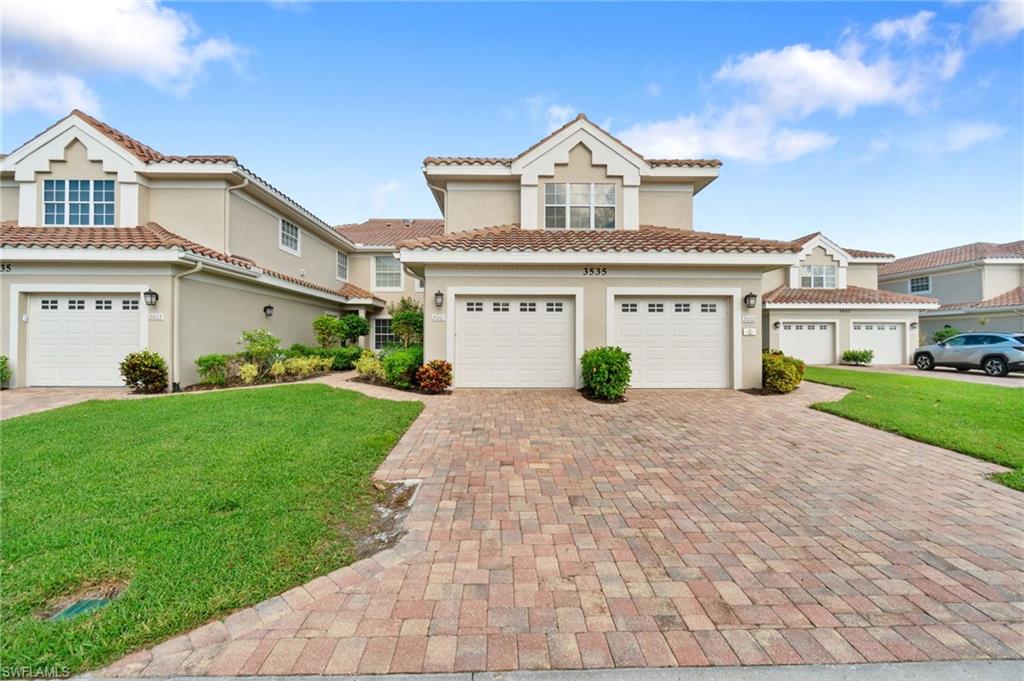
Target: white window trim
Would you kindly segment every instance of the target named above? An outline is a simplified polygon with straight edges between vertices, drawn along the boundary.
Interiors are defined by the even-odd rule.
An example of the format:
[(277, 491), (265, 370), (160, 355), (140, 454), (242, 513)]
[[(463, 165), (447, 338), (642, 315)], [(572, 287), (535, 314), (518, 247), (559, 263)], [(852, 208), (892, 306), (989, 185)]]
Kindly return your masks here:
[[(446, 325), (446, 360), (455, 364), (456, 320), (458, 305), (454, 303), (459, 297), (472, 296), (551, 296), (567, 296), (573, 298), (575, 360), (574, 358), (575, 388), (582, 388), (581, 373), (579, 360), (584, 350), (583, 287), (522, 287), (518, 286), (504, 287), (449, 286), (446, 290), (447, 321)], [(458, 371), (456, 367), (453, 386), (458, 387)]]
[[(384, 346), (377, 346), (377, 338), (376, 325), (377, 321), (391, 321), (392, 318), (387, 316), (377, 316), (372, 319), (370, 323), (371, 328), (369, 333), (370, 339), (370, 344), (373, 350), (381, 350)], [(394, 337), (394, 329), (392, 327), (390, 336)]]
[[(604, 231), (610, 231), (618, 228), (618, 222), (617, 211), (619, 199), (619, 192), (614, 182), (545, 182), (543, 190), (544, 214), (543, 229), (560, 230), (560, 229), (580, 231), (591, 230), (596, 230), (595, 219), (597, 208), (613, 208), (613, 226), (609, 228), (599, 228)], [(588, 228), (572, 228), (571, 223), (571, 207), (585, 207), (581, 204), (572, 204), (571, 189), (572, 184), (589, 184), (590, 190), (590, 197), (589, 202), (586, 206), (590, 211), (590, 224)], [(595, 188), (596, 184), (611, 185), (615, 194), (615, 202), (610, 206), (603, 205), (599, 206), (595, 204)], [(546, 212), (547, 207), (556, 207), (565, 208), (565, 227), (559, 228), (549, 228), (546, 224)], [(546, 187), (550, 185), (563, 185), (565, 192), (565, 205), (548, 204)]]
[[(916, 295), (932, 292), (932, 279), (931, 275), (923, 275), (911, 277), (907, 280), (907, 289), (908, 293)], [(928, 285), (927, 289), (914, 291), (912, 287), (912, 282), (916, 279), (927, 279)]]
[(615, 310), (616, 298), (634, 296), (673, 297), (729, 298), (731, 308), (732, 364), (731, 384), (733, 389), (740, 389), (742, 382), (742, 316), (744, 309), (741, 299), (743, 293), (741, 288), (711, 287), (660, 288), (656, 287), (607, 287), (606, 292), (606, 345), (617, 345), (617, 330)]
[[(799, 267), (799, 278), (800, 288), (807, 288), (811, 289), (820, 288), (839, 288), (839, 267), (835, 265), (821, 265), (801, 264)], [(831, 269), (834, 286), (815, 286), (814, 283), (815, 274), (813, 272), (815, 268)], [(804, 274), (802, 269), (809, 268), (812, 270), (810, 275), (811, 281), (811, 286), (805, 286), (803, 283)], [(827, 274), (823, 273), (821, 276), (823, 284), (827, 283)]]
[[(91, 179), (69, 178), (51, 178), (42, 180), (41, 191), (42, 200), (40, 204), (43, 227), (114, 227), (118, 225), (117, 204), (118, 182), (112, 178)], [(95, 183), (100, 181), (113, 183), (113, 201), (95, 202)], [(71, 190), (69, 184), (74, 181), (88, 183), (89, 201), (72, 201), (70, 197)], [(64, 199), (60, 201), (46, 201), (46, 182), (64, 182)], [(46, 206), (47, 202), (63, 205), (63, 223), (46, 223)], [(88, 222), (71, 225), (71, 204), (83, 204), (88, 205)], [(104, 205), (111, 205), (113, 209), (111, 216), (112, 220), (111, 224), (96, 224), (95, 219), (95, 208), (97, 204)]]
[[(348, 282), (348, 277), (349, 265), (348, 254), (341, 251), (336, 251), (336, 279), (339, 281)], [(339, 259), (344, 257), (344, 263), (345, 275), (343, 278), (340, 274), (340, 264)]]
[[(371, 256), (371, 291), (392, 292), (403, 292), (405, 289), (405, 277), (404, 268), (398, 258), (397, 254), (387, 255), (389, 254), (376, 254)], [(399, 283), (398, 287), (381, 287), (377, 285), (377, 257), (394, 257), (398, 263)]]
[[(279, 218), (279, 249), (292, 255), (301, 256), (302, 234), (302, 230), (300, 226), (283, 218)], [(296, 228), (296, 237), (297, 247), (293, 249), (284, 243), (284, 226), (286, 223)]]

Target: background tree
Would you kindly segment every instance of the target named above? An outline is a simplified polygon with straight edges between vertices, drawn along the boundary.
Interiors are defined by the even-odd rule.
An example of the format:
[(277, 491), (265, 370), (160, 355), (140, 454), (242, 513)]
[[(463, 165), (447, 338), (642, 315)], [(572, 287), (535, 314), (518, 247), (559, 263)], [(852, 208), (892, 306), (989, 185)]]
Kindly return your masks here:
[(424, 320), (422, 305), (418, 302), (411, 298), (403, 297), (399, 302), (390, 304), (388, 308), (392, 321), (392, 331), (400, 340), (404, 347), (422, 344)]

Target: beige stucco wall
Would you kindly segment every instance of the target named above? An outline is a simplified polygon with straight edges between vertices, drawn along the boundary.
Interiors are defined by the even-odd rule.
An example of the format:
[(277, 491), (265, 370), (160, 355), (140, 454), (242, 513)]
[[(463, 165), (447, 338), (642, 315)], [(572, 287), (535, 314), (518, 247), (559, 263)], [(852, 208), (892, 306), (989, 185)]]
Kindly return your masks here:
[[(171, 267), (167, 265), (76, 264), (72, 265), (39, 263), (35, 264), (11, 263), (14, 271), (0, 276), (0, 353), (15, 359), (16, 368), (11, 387), (23, 387), (27, 357), (27, 321), (22, 321), (23, 315), (32, 313), (27, 309), (29, 293), (18, 294), (17, 312), (11, 320), (11, 286), (29, 284), (90, 286), (122, 285), (136, 289), (146, 287), (158, 292), (161, 297), (155, 306), (145, 308), (142, 313), (159, 313), (164, 315), (164, 320), (152, 320), (148, 322), (148, 347), (170, 361), (172, 319), (171, 290)], [(10, 347), (11, 323), (18, 325), (18, 346), (16, 350)]]
[(941, 316), (926, 316), (921, 318), (921, 330), (930, 343), (933, 333), (944, 326), (948, 325), (962, 332), (980, 332), (984, 331), (1010, 333), (1024, 333), (1024, 310), (1017, 312), (1012, 311), (983, 314), (978, 313)]
[[(611, 183), (615, 185), (616, 204), (615, 209), (615, 227), (620, 230), (623, 226), (623, 183), (621, 177), (609, 176), (606, 167), (593, 164), (591, 152), (582, 142), (569, 151), (568, 164), (556, 164), (552, 176), (541, 176), (538, 183), (537, 200), (537, 225), (543, 228), (545, 224), (545, 208), (544, 204), (545, 190), (545, 185), (550, 182), (560, 183), (569, 182), (580, 182)], [(567, 225), (569, 220), (567, 212)]]
[(9, 221), (18, 219), (18, 209), (19, 189), (16, 184), (5, 184), (0, 189), (0, 221)]
[(176, 234), (219, 251), (224, 251), (225, 182), (219, 181), (201, 181), (168, 185), (154, 183), (147, 192), (147, 219), (154, 221)]
[(646, 183), (641, 185), (639, 195), (639, 221), (641, 225), (651, 225), (693, 230), (693, 185), (671, 185)]
[(917, 310), (851, 309), (846, 310), (834, 309), (769, 309), (764, 316), (768, 345), (771, 349), (780, 349), (779, 330), (774, 328), (776, 322), (781, 323), (789, 321), (800, 322), (835, 323), (838, 340), (838, 348), (837, 361), (842, 352), (851, 349), (850, 344), (851, 325), (855, 322), (881, 322), (903, 324), (908, 362), (911, 356), (912, 349), (919, 344), (918, 330), (910, 328), (912, 324), (918, 321), (918, 314)]
[(505, 183), (457, 181), (447, 183), (445, 226), (447, 233), (505, 224), (518, 224), (520, 220), (520, 193), (518, 185)]
[[(936, 273), (931, 274), (931, 292), (919, 294), (938, 299), (943, 304), (980, 301), (984, 299), (981, 270), (971, 268), (962, 270)], [(909, 277), (879, 282), (879, 289), (902, 293), (909, 293)]]
[(779, 287), (784, 285), (788, 286), (789, 282), (789, 267), (784, 267), (769, 271), (764, 273), (762, 277), (762, 291), (767, 292), (771, 291)]
[[(396, 303), (404, 297), (412, 298), (424, 305), (426, 300), (426, 290), (416, 290), (416, 279), (405, 272), (403, 279), (403, 291), (383, 291), (374, 289), (372, 271), (372, 259), (377, 255), (386, 255), (392, 253), (388, 251), (380, 251), (371, 253), (364, 252), (349, 254), (349, 280), (354, 284), (372, 292), (374, 296), (390, 304)], [(367, 316), (370, 321), (371, 333), (362, 343), (367, 347), (372, 347), (373, 320), (377, 318), (389, 318), (390, 314), (386, 308), (371, 311)], [(429, 310), (424, 310), (429, 316)]]
[(1024, 284), (1024, 266), (1016, 265), (985, 264), (983, 268), (983, 299), (994, 297), (1013, 289)]
[[(447, 322), (434, 319), (435, 313), (443, 313), (450, 318), (453, 301), (448, 292), (449, 287), (503, 287), (528, 289), (511, 295), (537, 294), (543, 295), (555, 288), (583, 288), (582, 302), (577, 305), (576, 314), (583, 314), (583, 349), (607, 344), (607, 289), (611, 287), (688, 288), (704, 289), (719, 288), (739, 289), (741, 297), (751, 291), (760, 292), (761, 274), (760, 270), (680, 268), (611, 268), (608, 277), (582, 277), (579, 268), (427, 268), (426, 272), (426, 288), (431, 294), (438, 289), (446, 294), (444, 310), (435, 309), (431, 300), (425, 311), (425, 359), (447, 358)], [(741, 351), (740, 388), (760, 387), (761, 377), (760, 353), (762, 346), (759, 328), (758, 335), (741, 337)], [(757, 328), (762, 315), (758, 308), (753, 310), (741, 309), (742, 314), (756, 320), (742, 325)], [(656, 291), (651, 295), (667, 295)]]
[[(198, 356), (216, 352), (231, 353), (240, 351), (241, 347), (238, 343), (241, 331), (249, 329), (266, 329), (282, 340), (282, 348), (295, 343), (315, 344), (312, 328), (312, 319), (326, 312), (338, 313), (341, 308), (334, 302), (317, 300), (268, 287), (256, 285), (228, 277), (202, 273), (183, 278), (180, 282), (180, 310), (181, 318), (179, 359), (180, 363), (179, 376), (182, 387), (195, 383), (198, 379), (194, 362)], [(273, 316), (267, 319), (262, 308), (269, 304), (274, 306)]]
[(850, 264), (847, 269), (847, 284), (850, 286), (857, 286), (865, 288), (874, 289), (878, 289), (878, 280), (877, 278), (878, 266), (874, 264)]
[(36, 172), (36, 179), (37, 188), (36, 225), (43, 226), (44, 214), (43, 208), (44, 198), (44, 181), (49, 179), (82, 180), (115, 180), (115, 222), (120, 210), (120, 187), (115, 173), (103, 172), (101, 161), (90, 161), (87, 156), (87, 151), (84, 145), (76, 139), (64, 149), (64, 161), (50, 161), (49, 166), (49, 172)]
[(839, 262), (825, 251), (821, 246), (817, 246), (809, 253), (801, 259), (800, 266), (809, 265), (839, 266)]

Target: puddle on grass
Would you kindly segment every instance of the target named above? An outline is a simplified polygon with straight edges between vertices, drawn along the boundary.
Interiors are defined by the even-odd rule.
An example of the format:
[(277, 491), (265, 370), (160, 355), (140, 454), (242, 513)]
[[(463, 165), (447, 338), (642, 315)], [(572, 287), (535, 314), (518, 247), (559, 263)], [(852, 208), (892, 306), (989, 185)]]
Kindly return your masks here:
[(352, 533), (351, 537), (354, 543), (354, 556), (356, 560), (361, 560), (393, 546), (406, 534), (404, 523), (419, 485), (419, 481), (407, 481), (397, 483), (375, 482), (374, 485), (378, 492), (378, 499), (374, 506), (374, 517), (365, 529), (358, 533)]
[(50, 601), (44, 609), (35, 613), (39, 619), (49, 621), (60, 621), (91, 613), (109, 604), (121, 594), (127, 586), (127, 582), (120, 580), (109, 580), (87, 585), (70, 595), (60, 597)]

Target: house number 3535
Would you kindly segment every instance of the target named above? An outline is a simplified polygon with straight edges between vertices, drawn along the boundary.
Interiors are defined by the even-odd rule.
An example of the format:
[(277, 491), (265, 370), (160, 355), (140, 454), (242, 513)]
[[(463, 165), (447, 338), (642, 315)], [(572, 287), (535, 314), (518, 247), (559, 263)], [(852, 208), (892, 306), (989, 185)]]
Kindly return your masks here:
[(607, 268), (603, 267), (584, 267), (583, 270), (583, 276), (607, 276)]

